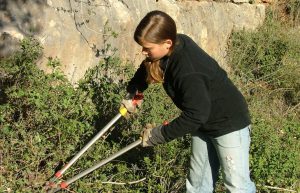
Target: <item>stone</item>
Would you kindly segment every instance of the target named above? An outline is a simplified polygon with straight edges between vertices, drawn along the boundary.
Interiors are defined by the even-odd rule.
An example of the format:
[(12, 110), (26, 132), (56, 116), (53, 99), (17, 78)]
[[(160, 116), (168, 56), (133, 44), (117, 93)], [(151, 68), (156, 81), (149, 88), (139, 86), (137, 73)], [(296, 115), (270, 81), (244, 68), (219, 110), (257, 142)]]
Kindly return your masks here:
[(91, 1), (63, 0), (31, 1), (27, 0), (19, 1), (14, 1), (4, 0), (0, 10), (0, 18), (5, 18), (0, 26), (0, 34), (4, 33), (10, 33), (15, 29), (15, 36), (19, 38), (32, 35), (40, 40), (44, 49), (44, 59), (39, 62), (39, 67), (47, 72), (50, 71), (45, 65), (48, 57), (57, 58), (63, 63), (62, 69), (70, 81), (75, 84), (83, 77), (87, 69), (98, 64), (98, 61), (109, 55), (113, 55), (120, 58), (124, 61), (132, 62), (135, 66), (139, 65), (143, 58), (140, 46), (133, 41), (133, 33), (139, 21), (147, 12), (157, 9), (164, 11), (171, 15), (177, 23), (178, 33), (184, 33), (192, 37), (200, 46), (217, 60), (226, 70), (230, 70), (226, 62), (226, 48), (228, 39), (232, 31), (244, 29), (247, 30), (253, 30), (262, 24), (265, 17), (265, 5), (244, 3), (240, 4), (221, 2), (206, 1), (144, 0), (95, 0)]

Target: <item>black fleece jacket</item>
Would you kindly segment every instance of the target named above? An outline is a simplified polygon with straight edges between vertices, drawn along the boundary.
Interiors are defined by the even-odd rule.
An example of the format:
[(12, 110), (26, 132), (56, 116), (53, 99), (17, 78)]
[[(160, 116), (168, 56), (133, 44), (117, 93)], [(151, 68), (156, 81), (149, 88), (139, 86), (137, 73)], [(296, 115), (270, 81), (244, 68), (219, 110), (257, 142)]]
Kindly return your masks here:
[[(219, 66), (217, 62), (200, 48), (192, 39), (187, 36), (182, 34), (178, 34), (175, 49), (169, 57), (164, 57), (161, 61), (161, 67), (165, 73), (163, 86), (166, 92), (171, 98), (176, 106), (182, 111), (181, 115), (169, 123), (161, 128), (161, 133), (167, 142), (175, 138), (180, 137), (188, 133), (192, 133), (199, 130), (213, 137), (217, 137), (243, 128), (250, 124), (250, 118), (247, 105), (245, 99), (236, 87), (228, 77), (226, 72)], [(143, 92), (148, 86), (146, 82), (146, 77), (147, 73), (144, 65), (142, 63), (134, 76), (128, 84), (127, 91), (132, 93), (137, 90)]]

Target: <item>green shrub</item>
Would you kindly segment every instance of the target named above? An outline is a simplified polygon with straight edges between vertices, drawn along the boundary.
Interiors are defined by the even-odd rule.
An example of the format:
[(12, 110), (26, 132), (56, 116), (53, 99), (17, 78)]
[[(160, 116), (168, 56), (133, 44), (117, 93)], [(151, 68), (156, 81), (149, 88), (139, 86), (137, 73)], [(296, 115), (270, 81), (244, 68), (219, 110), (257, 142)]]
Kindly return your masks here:
[[(174, 191), (174, 186), (178, 192), (182, 191), (186, 172), (185, 172), (188, 159), (189, 145), (188, 141), (185, 137), (184, 139), (175, 140), (168, 144), (158, 146), (154, 148), (144, 148), (138, 147), (120, 158), (124, 163), (106, 166), (96, 171), (91, 175), (97, 189), (103, 191), (148, 192), (157, 192), (155, 191), (165, 192)], [(100, 112), (105, 112), (108, 118), (113, 114), (116, 114), (116, 104), (120, 104), (122, 97), (125, 96), (125, 88), (127, 80), (132, 76), (134, 72), (133, 68), (127, 65), (122, 66), (120, 61), (115, 58), (108, 58), (102, 61), (95, 67), (89, 70), (84, 80), (81, 81), (80, 86), (87, 92), (92, 92), (94, 102)], [(110, 141), (117, 150), (138, 139), (145, 123), (153, 123), (160, 124), (165, 120), (170, 120), (174, 118), (178, 115), (178, 111), (164, 92), (161, 85), (150, 85), (148, 89), (144, 93), (144, 101), (141, 108), (137, 114), (132, 116), (129, 120), (121, 119), (106, 141)], [(134, 181), (146, 178), (142, 183), (133, 184), (129, 186), (117, 186), (102, 184), (101, 181), (108, 181), (109, 178), (111, 181), (124, 182)], [(91, 178), (88, 178), (86, 184), (91, 183)], [(84, 187), (81, 182), (77, 182), (82, 184), (76, 186), (80, 188)], [(84, 192), (92, 191), (89, 186)], [(103, 176), (99, 179), (92, 176)], [(109, 176), (102, 175), (104, 173), (108, 174)], [(112, 170), (117, 172), (113, 174)], [(93, 158), (96, 159), (97, 155)]]
[[(37, 68), (36, 62), (43, 50), (35, 39), (25, 39), (21, 44), (21, 50), (10, 58), (2, 60), (0, 69), (1, 75), (0, 133), (1, 181), (0, 191), (25, 192), (43, 192), (45, 183), (58, 170), (74, 156), (83, 146), (117, 114), (120, 102), (125, 93), (126, 80), (135, 72), (131, 66), (121, 66), (121, 61), (115, 58), (107, 57), (96, 66), (88, 71), (76, 89), (69, 83), (59, 69), (60, 64), (58, 59), (49, 59), (49, 66), (53, 68), (53, 73), (47, 74)], [(138, 147), (74, 183), (69, 187), (79, 192), (106, 192), (110, 191), (119, 192), (153, 192), (157, 190), (164, 192), (174, 190), (180, 192), (183, 188), (186, 166), (189, 152), (187, 139), (183, 138), (154, 148), (144, 148)], [(64, 180), (91, 166), (139, 138), (144, 125), (149, 122), (162, 123), (163, 120), (174, 118), (178, 112), (164, 93), (162, 88), (158, 85), (152, 85), (145, 93), (145, 101), (139, 113), (128, 120), (122, 119), (95, 144), (65, 174)], [(129, 182), (140, 181), (139, 183), (125, 184)]]
[(67, 159), (78, 146), (83, 143), (82, 138), (88, 138), (93, 132), (93, 122), (95, 114), (95, 107), (86, 93), (76, 91), (72, 86), (62, 75), (59, 71), (47, 75), (37, 68), (36, 61), (42, 53), (42, 49), (35, 39), (26, 39), (21, 42), (21, 50), (11, 57), (7, 59), (1, 60), (1, 71), (6, 73), (1, 79), (2, 96), (4, 96), (0, 106), (1, 121), (0, 125), (1, 167), (1, 192), (10, 188), (14, 192), (39, 192), (45, 181), (52, 175), (53, 169), (67, 160)]
[[(252, 176), (259, 187), (266, 185), (279, 187), (297, 189), (296, 185), (299, 183), (300, 171), (299, 163), (300, 155), (298, 150), (300, 146), (299, 140), (300, 126), (299, 121), (284, 119), (275, 115), (270, 119), (266, 119), (266, 115), (263, 113), (258, 113), (254, 111), (253, 118), (252, 143), (251, 150), (251, 162)], [(264, 105), (263, 108), (267, 108), (267, 105)]]
[(251, 156), (250, 160), (252, 177), (257, 185), (258, 192), (272, 192), (272, 187), (284, 188), (299, 191), (300, 189), (300, 170), (298, 162), (300, 158), (298, 149), (300, 148), (299, 138), (300, 126), (299, 112), (300, 94), (300, 52), (300, 35), (299, 30), (288, 25), (280, 22), (277, 14), (269, 10), (267, 16), (265, 23), (258, 29), (252, 32), (241, 31), (233, 33), (229, 43), (228, 54), (229, 52), (229, 61), (232, 66), (233, 72), (231, 75), (244, 93), (248, 102), (252, 118), (252, 133)]

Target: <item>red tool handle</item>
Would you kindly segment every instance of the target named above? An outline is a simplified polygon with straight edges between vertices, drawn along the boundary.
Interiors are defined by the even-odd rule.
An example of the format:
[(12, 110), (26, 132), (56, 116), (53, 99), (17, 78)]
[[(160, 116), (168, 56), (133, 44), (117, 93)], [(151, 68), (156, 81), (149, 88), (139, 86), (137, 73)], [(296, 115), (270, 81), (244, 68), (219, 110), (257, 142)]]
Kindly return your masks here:
[(134, 105), (136, 106), (138, 103), (138, 101), (143, 100), (144, 96), (143, 93), (139, 93), (141, 92), (138, 93), (134, 96), (132, 100)]
[(163, 123), (163, 125), (168, 125), (169, 123), (166, 119)]

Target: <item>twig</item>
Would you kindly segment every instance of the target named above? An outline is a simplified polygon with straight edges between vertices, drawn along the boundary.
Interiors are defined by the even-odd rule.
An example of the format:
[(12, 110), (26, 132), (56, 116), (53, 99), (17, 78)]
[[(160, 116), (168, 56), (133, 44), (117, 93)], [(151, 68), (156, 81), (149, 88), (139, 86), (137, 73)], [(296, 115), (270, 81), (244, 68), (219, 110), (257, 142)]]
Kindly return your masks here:
[(107, 184), (113, 184), (118, 185), (133, 184), (138, 183), (143, 181), (147, 179), (145, 178), (147, 177), (143, 178), (142, 179), (130, 182), (109, 182), (111, 181), (106, 182), (102, 182), (100, 183)]
[(71, 190), (67, 188), (65, 189), (63, 189), (71, 193), (76, 193), (76, 192)]
[(282, 191), (295, 192), (297, 191), (293, 190), (277, 187), (274, 187), (265, 185), (264, 187), (268, 188), (269, 189), (279, 190)]
[[(101, 35), (104, 36), (111, 36), (111, 34), (108, 34), (104, 31), (103, 30), (97, 31), (89, 27), (86, 23), (87, 23), (83, 16), (83, 4), (82, 6), (83, 2), (81, 0), (80, 2), (80, 17), (82, 20), (83, 24), (86, 28), (86, 29)], [(124, 36), (129, 34), (129, 32), (126, 32), (122, 33), (118, 33), (118, 37), (122, 36), (120, 35)], [(111, 7), (110, 5), (106, 7)]]
[(153, 174), (154, 177), (160, 178), (164, 178), (166, 177), (160, 176)]
[(300, 103), (298, 103), (298, 104), (291, 108), (290, 108), (285, 112), (284, 116), (285, 116), (291, 112), (292, 112), (298, 108), (300, 107)]
[(105, 35), (109, 35), (107, 34), (106, 34), (101, 31), (99, 32), (95, 30), (88, 27), (86, 23), (86, 21), (83, 17), (83, 8), (82, 3), (83, 3), (81, 0), (80, 5), (80, 16), (84, 25), (86, 28), (87, 29), (91, 31), (104, 36)]

